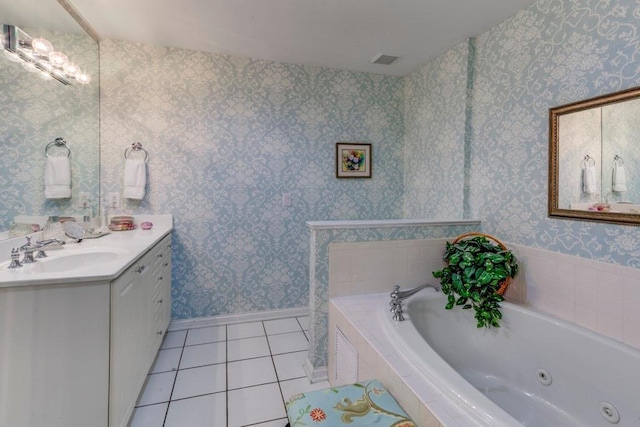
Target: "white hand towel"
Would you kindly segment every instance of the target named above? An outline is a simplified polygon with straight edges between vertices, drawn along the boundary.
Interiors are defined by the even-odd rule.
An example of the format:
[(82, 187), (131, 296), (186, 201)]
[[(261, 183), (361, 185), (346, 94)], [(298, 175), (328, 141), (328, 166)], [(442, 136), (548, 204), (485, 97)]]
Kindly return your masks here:
[(587, 165), (583, 167), (583, 192), (589, 194), (593, 194), (597, 193), (596, 180), (596, 170), (595, 166)]
[(146, 164), (144, 161), (135, 159), (125, 159), (124, 178), (124, 189), (123, 193), (125, 198), (141, 200), (145, 197), (146, 179)]
[(44, 180), (45, 189), (44, 190), (46, 199), (71, 198), (71, 179), (70, 162), (68, 156), (59, 156), (51, 157), (47, 156), (45, 165)]
[(612, 182), (612, 190), (616, 192), (626, 192), (627, 190), (625, 168), (624, 170), (624, 165), (620, 165), (616, 163), (614, 163)]

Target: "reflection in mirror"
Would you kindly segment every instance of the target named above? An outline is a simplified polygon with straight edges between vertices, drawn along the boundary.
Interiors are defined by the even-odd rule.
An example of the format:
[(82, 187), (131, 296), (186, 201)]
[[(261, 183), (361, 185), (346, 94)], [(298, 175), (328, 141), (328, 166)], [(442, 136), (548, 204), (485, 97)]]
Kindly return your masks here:
[(640, 109), (640, 87), (550, 109), (549, 203), (549, 216), (632, 224), (640, 224)]
[[(622, 103), (612, 104), (602, 108), (602, 138), (603, 142), (602, 149), (603, 181), (602, 194), (611, 202), (623, 202), (640, 204), (640, 98)], [(616, 170), (617, 182), (612, 181)]]
[[(98, 45), (66, 11), (56, 0), (24, 0), (19, 2), (0, 0), (0, 24), (15, 25), (34, 38), (44, 38), (93, 78), (88, 84), (65, 85), (54, 79), (43, 80), (40, 73), (29, 73), (20, 63), (9, 60), (5, 54), (0, 54), (0, 136), (0, 238), (9, 236), (8, 229), (25, 230), (30, 227), (13, 226), (15, 217), (60, 215), (64, 216), (81, 215), (86, 212), (98, 213), (99, 197), (99, 70)], [(64, 138), (70, 151), (71, 197), (59, 198), (45, 198), (44, 174), (45, 170), (45, 147), (57, 138)], [(66, 153), (55, 145), (47, 152), (51, 156), (62, 156)], [(79, 202), (81, 195), (90, 201), (84, 209)]]

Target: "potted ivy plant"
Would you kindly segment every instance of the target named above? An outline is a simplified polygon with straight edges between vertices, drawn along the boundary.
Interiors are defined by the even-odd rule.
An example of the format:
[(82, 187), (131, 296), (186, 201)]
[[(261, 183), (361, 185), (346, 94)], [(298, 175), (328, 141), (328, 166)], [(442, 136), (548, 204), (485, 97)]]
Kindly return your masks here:
[(478, 328), (485, 327), (500, 327), (499, 321), (503, 318), (500, 309), (500, 302), (504, 301), (503, 294), (506, 290), (510, 279), (517, 275), (518, 267), (516, 257), (497, 239), (489, 235), (478, 233), (468, 233), (457, 237), (452, 243), (447, 242), (443, 258), (447, 265), (441, 270), (433, 272), (434, 277), (440, 279), (442, 290), (447, 297), (447, 303), (445, 308), (449, 310), (459, 305), (464, 309), (474, 309)]

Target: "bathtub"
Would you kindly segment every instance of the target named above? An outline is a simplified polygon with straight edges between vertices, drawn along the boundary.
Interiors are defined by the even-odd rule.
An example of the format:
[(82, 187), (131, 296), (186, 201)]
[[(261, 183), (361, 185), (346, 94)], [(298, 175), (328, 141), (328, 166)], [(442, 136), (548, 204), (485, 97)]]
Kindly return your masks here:
[(514, 304), (502, 303), (504, 316), (501, 328), (477, 329), (472, 310), (444, 310), (446, 302), (444, 295), (429, 289), (405, 301), (405, 322), (393, 322), (387, 306), (380, 308), (378, 315), (383, 328), (395, 347), (399, 349), (423, 375), (472, 419), (480, 425), (495, 427), (536, 426), (545, 427), (640, 426), (640, 352), (626, 345), (566, 322), (546, 316)]

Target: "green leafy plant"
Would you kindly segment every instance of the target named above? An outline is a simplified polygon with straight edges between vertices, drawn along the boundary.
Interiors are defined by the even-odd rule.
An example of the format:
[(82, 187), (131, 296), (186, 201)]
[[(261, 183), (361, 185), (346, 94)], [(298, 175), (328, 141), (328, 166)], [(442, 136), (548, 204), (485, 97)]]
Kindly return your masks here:
[(449, 310), (456, 306), (462, 306), (462, 309), (474, 309), (478, 328), (485, 327), (499, 327), (499, 320), (503, 318), (500, 309), (500, 302), (504, 301), (504, 297), (497, 293), (504, 281), (514, 277), (517, 273), (518, 269), (517, 261), (512, 252), (492, 243), (487, 237), (481, 235), (447, 244), (443, 258), (447, 265), (444, 269), (432, 273), (434, 277), (440, 279), (442, 290), (447, 297), (447, 303), (445, 308)]

